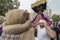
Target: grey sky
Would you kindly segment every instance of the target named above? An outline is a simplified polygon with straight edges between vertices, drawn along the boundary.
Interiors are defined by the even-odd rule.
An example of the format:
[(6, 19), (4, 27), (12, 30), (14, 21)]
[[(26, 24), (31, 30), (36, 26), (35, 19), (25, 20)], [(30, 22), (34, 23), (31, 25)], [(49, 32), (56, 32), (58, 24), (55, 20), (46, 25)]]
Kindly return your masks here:
[(60, 0), (47, 0), (48, 3), (47, 3), (49, 7), (52, 11), (53, 13), (60, 14)]
[[(47, 3), (49, 7), (52, 11), (52, 13), (60, 14), (60, 0), (47, 0), (48, 3)], [(20, 7), (19, 8), (27, 10), (28, 10), (30, 13), (32, 9), (31, 8), (31, 4), (37, 1), (38, 0), (19, 0), (20, 2)]]

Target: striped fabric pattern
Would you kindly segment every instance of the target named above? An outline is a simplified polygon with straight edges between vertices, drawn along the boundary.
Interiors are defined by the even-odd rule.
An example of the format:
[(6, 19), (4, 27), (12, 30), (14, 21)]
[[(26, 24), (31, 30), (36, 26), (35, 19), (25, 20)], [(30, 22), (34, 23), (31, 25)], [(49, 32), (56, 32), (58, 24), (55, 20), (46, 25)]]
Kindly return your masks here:
[(0, 38), (0, 40), (19, 40), (20, 36), (21, 35), (11, 35), (7, 34), (6, 36), (6, 34), (2, 34)]
[(32, 26), (36, 26), (40, 19), (44, 19), (47, 23), (49, 27), (51, 25), (51, 21), (44, 16), (43, 12), (39, 12), (35, 18), (32, 22)]
[(39, 21), (41, 19), (44, 17), (44, 14), (41, 12), (40, 11), (32, 22), (32, 26), (36, 26), (36, 25)]

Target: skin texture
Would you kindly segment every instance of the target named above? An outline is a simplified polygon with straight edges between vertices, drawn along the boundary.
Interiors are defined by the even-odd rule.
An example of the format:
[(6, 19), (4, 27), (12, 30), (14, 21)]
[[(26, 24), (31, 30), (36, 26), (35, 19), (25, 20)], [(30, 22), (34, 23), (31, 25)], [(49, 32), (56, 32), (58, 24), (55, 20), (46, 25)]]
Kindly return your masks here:
[(44, 24), (43, 23), (39, 23), (40, 27), (43, 28), (44, 26)]

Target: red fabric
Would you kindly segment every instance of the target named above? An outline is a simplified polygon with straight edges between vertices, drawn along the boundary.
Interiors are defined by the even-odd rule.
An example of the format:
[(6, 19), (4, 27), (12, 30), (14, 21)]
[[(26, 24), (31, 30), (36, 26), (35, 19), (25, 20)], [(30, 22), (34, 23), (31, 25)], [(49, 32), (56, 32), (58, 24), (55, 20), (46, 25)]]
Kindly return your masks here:
[(36, 26), (40, 19), (42, 19), (42, 16), (38, 14), (35, 20), (32, 24), (32, 26)]
[(43, 12), (39, 12), (35, 18), (32, 23), (32, 27), (33, 25), (35, 27), (39, 21), (41, 19), (47, 20), (46, 21), (49, 27), (51, 25), (51, 21), (44, 16)]

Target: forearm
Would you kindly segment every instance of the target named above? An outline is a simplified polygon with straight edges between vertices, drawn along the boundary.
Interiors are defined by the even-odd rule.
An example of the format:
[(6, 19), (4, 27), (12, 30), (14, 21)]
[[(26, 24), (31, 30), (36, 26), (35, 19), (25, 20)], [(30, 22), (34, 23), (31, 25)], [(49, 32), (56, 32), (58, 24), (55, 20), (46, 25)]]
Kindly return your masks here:
[(7, 26), (3, 27), (3, 32), (5, 32), (7, 34), (12, 34), (21, 33), (27, 30), (28, 29), (29, 29), (31, 21), (30, 23), (30, 21), (29, 19), (26, 23), (22, 24), (18, 24)]
[(51, 38), (55, 38), (56, 34), (54, 30), (53, 32), (52, 28), (51, 30), (49, 26), (45, 26), (47, 33)]

